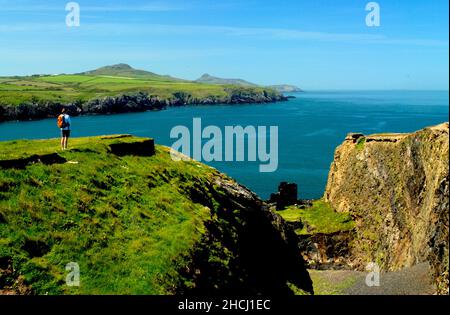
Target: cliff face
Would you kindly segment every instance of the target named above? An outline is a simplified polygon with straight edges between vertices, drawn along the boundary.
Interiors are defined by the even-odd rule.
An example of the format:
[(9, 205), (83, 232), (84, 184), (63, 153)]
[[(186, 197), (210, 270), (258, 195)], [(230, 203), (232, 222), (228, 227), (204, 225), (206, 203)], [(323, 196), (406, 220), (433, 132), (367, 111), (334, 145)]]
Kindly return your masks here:
[(384, 134), (369, 136), (358, 134), (350, 134), (341, 146), (337, 148), (330, 172), (324, 197), (337, 211), (350, 212), (356, 221), (356, 236), (352, 244), (352, 256), (356, 265), (362, 268), (370, 261), (377, 262), (384, 270), (396, 270), (426, 261), (430, 263), (438, 293), (448, 293), (449, 181), (449, 124), (445, 123), (409, 134)]
[[(153, 140), (123, 136), (76, 138), (71, 140), (70, 149), (62, 152), (58, 150), (58, 139), (48, 140), (0, 142), (0, 294), (174, 294), (178, 293), (279, 294), (293, 294), (293, 287), (311, 292), (312, 284), (297, 247), (295, 233), (253, 193), (230, 178), (205, 165), (191, 160), (175, 162), (170, 158), (170, 148), (154, 145)], [(66, 286), (67, 263), (78, 263), (80, 271), (80, 286)]]
[[(187, 288), (181, 289), (181, 293), (209, 294), (216, 292), (230, 294), (250, 294), (288, 295), (293, 293), (292, 286), (307, 292), (312, 292), (312, 284), (297, 246), (297, 238), (293, 230), (278, 215), (273, 212), (251, 191), (222, 175), (213, 177), (211, 182), (190, 190), (193, 200), (210, 208), (213, 201), (220, 205), (217, 214), (217, 220), (213, 220), (207, 223), (208, 232), (194, 253), (192, 263), (186, 271), (193, 280), (194, 285), (193, 290)], [(219, 256), (220, 260), (210, 258), (215, 255)], [(226, 263), (222, 263), (222, 258)]]
[(0, 122), (14, 120), (27, 120), (57, 117), (63, 107), (67, 109), (69, 114), (74, 116), (96, 114), (110, 114), (136, 112), (141, 112), (153, 110), (160, 110), (169, 107), (192, 105), (240, 104), (248, 104), (265, 103), (287, 101), (286, 97), (272, 89), (266, 89), (258, 90), (240, 87), (228, 87), (224, 89), (226, 96), (217, 96), (213, 95), (201, 97), (195, 97), (188, 93), (182, 92), (175, 92), (170, 98), (165, 98), (141, 92), (131, 93), (114, 96), (95, 98), (85, 102), (79, 101), (68, 103), (63, 103), (51, 101), (28, 102), (18, 105), (4, 105), (0, 104)]

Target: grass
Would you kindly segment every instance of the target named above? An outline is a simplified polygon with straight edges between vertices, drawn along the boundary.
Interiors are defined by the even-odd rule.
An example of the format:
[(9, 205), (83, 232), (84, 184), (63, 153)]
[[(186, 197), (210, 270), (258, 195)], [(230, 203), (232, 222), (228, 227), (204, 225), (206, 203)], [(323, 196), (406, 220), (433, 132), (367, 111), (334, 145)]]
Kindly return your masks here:
[[(173, 162), (167, 148), (156, 146), (156, 156), (148, 157), (131, 156), (117, 157), (108, 152), (108, 145), (115, 142), (129, 142), (141, 140), (137, 138), (105, 139), (93, 137), (87, 138), (71, 139), (70, 150), (58, 153), (72, 163), (45, 165), (38, 163), (27, 166), (25, 170), (9, 169), (0, 169), (0, 261), (11, 260), (15, 271), (14, 277), (2, 275), (0, 265), (0, 283), (12, 284), (20, 275), (36, 294), (171, 294), (184, 280), (178, 271), (189, 263), (189, 252), (200, 242), (205, 232), (205, 225), (213, 216), (214, 210), (193, 202), (189, 197), (190, 185), (197, 184), (203, 185), (218, 171), (193, 161)], [(0, 159), (18, 158), (27, 155), (60, 151), (58, 139), (53, 140), (0, 142)], [(65, 285), (66, 263), (78, 262), (81, 272), (81, 287), (70, 287)]]
[[(44, 140), (15, 140), (3, 142), (0, 142), (0, 160), (23, 158), (36, 154), (43, 154), (56, 152), (62, 156), (68, 155), (71, 151), (61, 152), (60, 147), (60, 139), (46, 139)], [(106, 137), (95, 137), (73, 138), (70, 139), (70, 150), (94, 150), (98, 147), (96, 152), (102, 153), (106, 153), (106, 146), (115, 142), (126, 143), (131, 143), (145, 139), (146, 138), (134, 137), (123, 137), (120, 135), (110, 135)]]
[(301, 222), (304, 224), (303, 228), (295, 230), (298, 235), (309, 235), (319, 233), (330, 234), (343, 231), (351, 231), (354, 227), (354, 222), (350, 214), (337, 212), (332, 208), (330, 204), (322, 200), (313, 201), (313, 206), (303, 209), (293, 206), (289, 207), (285, 210), (277, 212), (288, 222)]
[(333, 270), (327, 271), (309, 270), (310, 276), (313, 282), (314, 290), (314, 295), (346, 295), (345, 290), (353, 286), (359, 279), (359, 276), (355, 272), (349, 271), (337, 271)]
[(297, 287), (296, 285), (289, 282), (288, 281), (287, 286), (290, 288), (294, 295), (311, 295), (311, 294)]
[(229, 85), (221, 85), (203, 84), (187, 81), (177, 80), (162, 76), (151, 76), (133, 77), (79, 74), (77, 75), (35, 76), (21, 77), (0, 78), (0, 105), (18, 105), (29, 102), (53, 102), (66, 103), (78, 101), (83, 102), (93, 99), (109, 96), (115, 96), (126, 93), (137, 92), (142, 92), (158, 96), (163, 99), (167, 99), (172, 97), (174, 93), (185, 93), (189, 94), (194, 98), (217, 97), (223, 97), (229, 95), (229, 89), (245, 91), (252, 93), (270, 92), (272, 90), (258, 87), (240, 87)]
[(358, 140), (357, 145), (356, 143), (356, 148), (359, 152), (360, 151), (364, 149), (364, 146), (366, 142), (366, 138), (364, 137), (360, 137)]

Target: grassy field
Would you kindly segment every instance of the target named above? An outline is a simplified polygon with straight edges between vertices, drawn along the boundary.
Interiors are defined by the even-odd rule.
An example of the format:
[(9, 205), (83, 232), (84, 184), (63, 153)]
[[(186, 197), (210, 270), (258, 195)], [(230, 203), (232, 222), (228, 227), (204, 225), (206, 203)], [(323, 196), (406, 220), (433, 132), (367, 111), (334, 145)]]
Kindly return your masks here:
[(304, 225), (302, 229), (297, 229), (296, 233), (300, 235), (306, 235), (318, 233), (330, 234), (336, 232), (349, 231), (354, 228), (354, 222), (349, 213), (338, 213), (327, 203), (322, 200), (313, 201), (313, 206), (303, 209), (293, 206), (289, 207), (285, 210), (277, 212), (288, 222), (297, 222), (301, 221)]
[(0, 78), (0, 104), (7, 105), (16, 105), (27, 102), (51, 101), (65, 103), (76, 101), (85, 101), (106, 96), (114, 96), (129, 92), (144, 92), (158, 96), (162, 98), (167, 98), (172, 97), (173, 93), (180, 92), (188, 93), (197, 98), (201, 98), (209, 96), (226, 96), (225, 86), (202, 84), (188, 82), (155, 80), (135, 78), (102, 76), (80, 75), (60, 75), (56, 76), (29, 77), (11, 78)]
[(17, 105), (28, 102), (36, 103), (49, 101), (63, 103), (78, 101), (82, 102), (106, 96), (115, 96), (132, 92), (142, 92), (158, 96), (163, 99), (168, 99), (175, 93), (188, 93), (194, 98), (201, 99), (207, 97), (223, 97), (228, 95), (227, 89), (233, 88), (253, 93), (258, 93), (270, 89), (259, 87), (242, 87), (231, 85), (221, 85), (198, 83), (179, 79), (168, 76), (164, 76), (141, 70), (134, 69), (127, 65), (116, 65), (105, 67), (79, 74), (43, 75), (37, 75), (22, 77), (0, 77), (0, 105)]
[[(216, 170), (192, 161), (176, 163), (172, 161), (167, 148), (156, 146), (156, 155), (150, 157), (128, 156), (119, 158), (108, 152), (108, 145), (115, 142), (132, 142), (141, 140), (137, 138), (105, 139), (97, 138), (72, 139), (70, 150), (60, 152), (58, 140), (0, 142), (0, 160), (19, 158), (24, 156), (16, 153), (26, 151), (27, 155), (57, 152), (69, 163), (46, 165), (39, 163), (30, 165), (23, 169), (0, 169), (0, 288), (26, 283), (36, 294), (169, 294), (184, 281), (177, 271), (187, 264), (189, 254), (205, 233), (205, 222), (211, 219), (211, 210), (190, 200), (187, 192), (193, 184), (203, 185)], [(81, 287), (70, 287), (65, 285), (66, 265), (70, 262), (78, 262), (81, 272)], [(15, 271), (13, 275), (5, 270), (10, 262)]]

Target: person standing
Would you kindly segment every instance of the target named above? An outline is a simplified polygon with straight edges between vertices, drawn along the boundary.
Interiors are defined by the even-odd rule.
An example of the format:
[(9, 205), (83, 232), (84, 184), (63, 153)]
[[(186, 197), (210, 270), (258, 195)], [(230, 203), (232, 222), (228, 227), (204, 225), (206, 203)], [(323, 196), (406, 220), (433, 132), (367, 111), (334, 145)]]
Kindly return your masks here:
[(58, 126), (61, 130), (61, 148), (62, 150), (66, 150), (68, 145), (68, 138), (70, 137), (71, 127), (71, 122), (70, 117), (67, 113), (66, 109), (64, 108), (63, 108), (61, 113), (58, 117), (57, 124)]

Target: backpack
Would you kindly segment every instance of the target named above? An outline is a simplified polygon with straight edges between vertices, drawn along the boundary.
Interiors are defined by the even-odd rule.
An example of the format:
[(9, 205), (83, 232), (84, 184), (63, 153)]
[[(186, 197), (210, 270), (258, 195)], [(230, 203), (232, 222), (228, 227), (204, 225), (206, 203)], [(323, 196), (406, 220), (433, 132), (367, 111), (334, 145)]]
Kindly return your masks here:
[(62, 114), (58, 116), (57, 120), (57, 124), (58, 128), (66, 128), (67, 126), (67, 124), (65, 120), (65, 116), (66, 115)]

